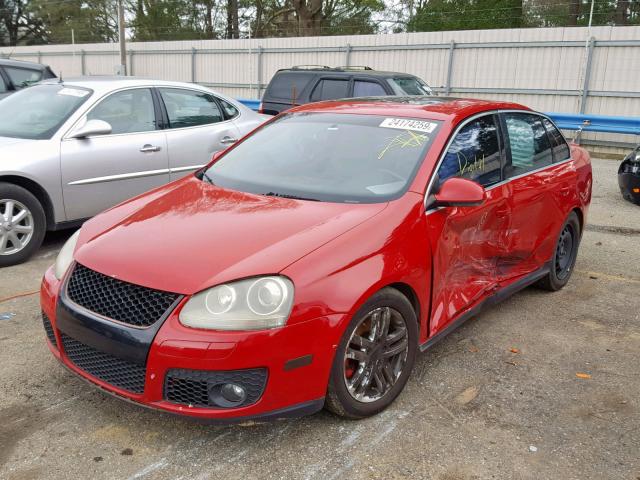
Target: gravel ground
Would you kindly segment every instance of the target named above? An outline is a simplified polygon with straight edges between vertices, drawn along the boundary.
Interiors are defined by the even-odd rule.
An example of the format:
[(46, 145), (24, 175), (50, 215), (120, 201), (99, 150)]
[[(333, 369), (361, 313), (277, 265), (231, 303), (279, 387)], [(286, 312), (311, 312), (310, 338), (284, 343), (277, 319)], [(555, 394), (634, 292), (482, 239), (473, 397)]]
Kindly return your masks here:
[(420, 357), (406, 389), (393, 406), (377, 417), (361, 421), (345, 421), (324, 412), (303, 419), (246, 427), (210, 427), (144, 409), (105, 395), (59, 366), (47, 349), (39, 315), (37, 290), (42, 273), (51, 262), (70, 232), (49, 235), (39, 254), (27, 264), (0, 270), (0, 479), (60, 478), (69, 479), (323, 479), (418, 478), (448, 480), (477, 479), (640, 479), (640, 263), (640, 208), (620, 199), (615, 178), (618, 162), (594, 160), (595, 187), (592, 208), (573, 277), (565, 290), (552, 294), (529, 288), (476, 318)]

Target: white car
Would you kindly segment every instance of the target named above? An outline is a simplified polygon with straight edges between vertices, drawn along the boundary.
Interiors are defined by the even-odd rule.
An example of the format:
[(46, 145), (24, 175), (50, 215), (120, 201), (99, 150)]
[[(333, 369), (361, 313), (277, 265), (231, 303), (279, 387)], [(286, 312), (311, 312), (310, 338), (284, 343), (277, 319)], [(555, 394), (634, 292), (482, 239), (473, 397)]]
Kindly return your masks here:
[(258, 114), (236, 101), (204, 87), (193, 84), (121, 77), (87, 77), (73, 80), (48, 80), (0, 100), (0, 267), (24, 261), (40, 246), (46, 231), (77, 225), (85, 219), (129, 198), (174, 180), (207, 164), (214, 153), (229, 146), (270, 117)]

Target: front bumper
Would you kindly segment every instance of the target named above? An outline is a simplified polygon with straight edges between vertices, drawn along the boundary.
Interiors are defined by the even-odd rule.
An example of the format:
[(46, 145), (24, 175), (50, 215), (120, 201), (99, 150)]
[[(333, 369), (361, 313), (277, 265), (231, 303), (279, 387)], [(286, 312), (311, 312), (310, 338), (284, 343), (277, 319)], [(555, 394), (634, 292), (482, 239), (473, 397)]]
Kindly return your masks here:
[[(230, 332), (198, 330), (185, 327), (178, 322), (178, 314), (186, 299), (181, 299), (179, 303), (154, 331), (134, 328), (94, 316), (66, 300), (60, 293), (61, 284), (49, 269), (43, 278), (41, 292), (41, 307), (50, 324), (55, 344), (48, 342), (52, 352), (68, 369), (106, 391), (141, 405), (172, 413), (208, 420), (223, 422), (293, 417), (313, 413), (322, 407), (336, 347), (339, 341), (344, 315), (338, 314), (289, 325), (278, 329), (250, 332)], [(247, 406), (228, 408), (207, 407), (169, 401), (166, 387), (168, 373), (177, 371), (222, 372), (253, 371), (257, 369), (266, 370), (266, 383), (257, 401)], [(117, 371), (139, 375), (139, 382), (114, 380), (114, 377), (105, 376), (98, 367), (111, 361), (119, 362)], [(83, 363), (83, 355), (88, 351), (100, 355), (97, 362)]]

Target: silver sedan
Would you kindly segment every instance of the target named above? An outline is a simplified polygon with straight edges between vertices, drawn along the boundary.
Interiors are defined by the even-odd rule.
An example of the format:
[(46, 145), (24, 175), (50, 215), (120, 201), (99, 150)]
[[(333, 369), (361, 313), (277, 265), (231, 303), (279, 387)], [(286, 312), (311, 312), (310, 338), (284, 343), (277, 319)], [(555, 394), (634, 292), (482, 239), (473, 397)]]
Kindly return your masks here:
[(208, 163), (214, 153), (229, 146), (268, 118), (252, 111), (236, 101), (199, 85), (120, 77), (89, 77), (75, 80), (47, 81), (19, 92), (0, 101), (0, 267), (24, 261), (40, 246), (46, 231), (74, 226), (103, 210), (134, 196), (178, 178)]

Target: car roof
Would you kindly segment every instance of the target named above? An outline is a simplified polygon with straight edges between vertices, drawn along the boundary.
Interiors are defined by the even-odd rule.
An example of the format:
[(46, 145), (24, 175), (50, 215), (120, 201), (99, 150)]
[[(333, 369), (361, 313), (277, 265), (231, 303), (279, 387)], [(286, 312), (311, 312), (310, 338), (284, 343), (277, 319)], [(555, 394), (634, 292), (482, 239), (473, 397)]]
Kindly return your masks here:
[(394, 115), (401, 117), (421, 118), (437, 120), (449, 120), (455, 123), (470, 116), (487, 111), (502, 110), (532, 110), (527, 107), (517, 103), (478, 99), (435, 96), (381, 96), (379, 97), (367, 97), (329, 101), (307, 104), (289, 110), (289, 112), (314, 112), (364, 114), (385, 116)]
[(106, 93), (117, 89), (131, 87), (141, 87), (145, 86), (191, 88), (211, 90), (206, 87), (191, 83), (168, 81), (138, 77), (130, 77), (111, 75), (113, 76), (103, 76), (97, 75), (95, 76), (89, 76), (46, 80), (39, 83), (43, 84), (62, 83), (67, 86), (72, 86), (88, 88), (99, 94)]
[(20, 60), (8, 59), (4, 58), (0, 58), (0, 65), (7, 66), (22, 68), (27, 68), (40, 70), (44, 70), (48, 68), (48, 66), (43, 64), (32, 62)]
[(336, 67), (312, 66), (309, 68), (301, 67), (295, 67), (278, 70), (276, 73), (290, 73), (316, 75), (317, 74), (328, 74), (332, 75), (336, 74), (353, 75), (378, 76), (383, 77), (415, 77), (415, 75), (405, 73), (379, 70), (375, 70), (368, 67)]

